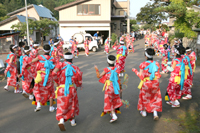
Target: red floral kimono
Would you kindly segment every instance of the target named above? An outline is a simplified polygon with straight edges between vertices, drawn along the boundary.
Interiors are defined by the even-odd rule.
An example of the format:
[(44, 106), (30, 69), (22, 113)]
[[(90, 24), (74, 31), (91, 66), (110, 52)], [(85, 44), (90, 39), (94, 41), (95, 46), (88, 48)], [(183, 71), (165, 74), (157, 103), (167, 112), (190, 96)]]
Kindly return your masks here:
[(23, 56), (23, 65), (22, 65), (20, 77), (22, 77), (22, 89), (26, 92), (30, 94), (33, 92), (33, 89), (30, 88), (31, 83), (33, 79), (33, 73), (31, 69), (31, 65), (29, 64), (32, 60), (32, 58), (26, 55), (22, 56), (20, 58), (20, 61)]
[(52, 56), (55, 60), (57, 64), (60, 60), (60, 56), (58, 54), (58, 49), (55, 47), (53, 47), (53, 49), (51, 53), (51, 58)]
[(105, 49), (106, 53), (109, 53), (109, 42), (106, 38), (105, 43)]
[(123, 50), (122, 46), (125, 46), (123, 45), (119, 45), (117, 46), (113, 46), (113, 49), (117, 50), (116, 63), (115, 67), (120, 70), (121, 73), (125, 72), (125, 61), (128, 54), (128, 50), (125, 51), (125, 55), (123, 57), (122, 53), (123, 55)]
[[(69, 119), (71, 119), (76, 116), (79, 115), (79, 108), (77, 92), (77, 87), (81, 87), (82, 85), (82, 73), (78, 67), (73, 65), (72, 63), (68, 62), (61, 62), (55, 66), (59, 69), (58, 73), (53, 73), (53, 76), (55, 81), (59, 86), (57, 92), (57, 108), (56, 119), (59, 121), (62, 117), (66, 121)], [(71, 79), (73, 85), (69, 86), (69, 95), (68, 93), (66, 97), (64, 93), (65, 89), (65, 86), (66, 78), (65, 74), (66, 68), (63, 68), (68, 65), (67, 64), (71, 65), (74, 68), (75, 72), (73, 70), (73, 75)]]
[(173, 60), (172, 64), (172, 66), (174, 61), (176, 62), (176, 66), (175, 68), (171, 73), (170, 80), (169, 78), (169, 83), (167, 88), (167, 92), (169, 97), (171, 101), (174, 101), (181, 98), (182, 94), (181, 90), (180, 89), (181, 87), (177, 81), (175, 81), (175, 76), (178, 80), (180, 77), (180, 70), (181, 66), (180, 63), (182, 62), (182, 58), (177, 58)]
[(64, 41), (61, 41), (58, 45), (57, 47), (58, 51), (58, 55), (59, 57), (63, 57), (63, 47), (62, 47), (64, 43)]
[(162, 68), (163, 69), (161, 70), (166, 72), (167, 70), (167, 66), (164, 66), (167, 64), (168, 60), (168, 50), (163, 50), (165, 51), (161, 54), (163, 54), (162, 61), (162, 65), (161, 63)]
[(72, 51), (71, 52), (74, 56), (76, 51), (78, 57), (79, 53), (77, 46), (78, 42), (77, 41), (73, 41), (72, 44)]
[[(34, 59), (38, 56), (38, 53), (39, 49), (32, 48), (32, 51), (30, 52), (30, 56), (33, 60)], [(33, 77), (35, 78), (37, 74), (36, 68), (37, 64), (37, 62), (35, 62), (31, 64), (31, 69), (33, 73)]]
[[(6, 59), (7, 66), (5, 72), (6, 74), (7, 72), (7, 85), (10, 86), (16, 87), (17, 80), (16, 82), (17, 78), (17, 58), (16, 54), (15, 54), (11, 52), (10, 52), (8, 56), (7, 57), (7, 61)], [(14, 59), (12, 63), (10, 63), (10, 59), (14, 56)]]
[[(159, 84), (159, 80), (158, 80), (161, 76), (159, 72), (160, 68), (160, 66), (158, 62), (155, 62), (158, 69), (156, 73), (155, 71), (155, 78), (152, 80), (149, 79), (151, 73), (147, 72), (149, 71), (149, 68), (145, 70), (145, 68), (149, 66), (151, 64), (148, 62), (144, 62), (140, 64), (139, 68), (143, 70), (143, 72), (141, 76), (142, 77), (143, 83), (140, 87), (138, 86), (140, 90), (139, 98), (138, 103), (138, 110), (142, 111), (145, 110), (149, 113), (151, 113), (155, 111), (162, 112), (162, 99)], [(136, 69), (136, 74), (137, 76), (139, 72)], [(153, 61), (149, 61), (152, 63), (153, 63)], [(140, 88), (141, 86), (141, 90)]]
[(185, 75), (184, 86), (182, 92), (182, 94), (186, 94), (187, 96), (187, 94), (192, 95), (191, 93), (191, 89), (192, 83), (191, 78), (193, 74), (192, 70), (192, 66), (190, 71), (190, 67), (188, 66), (191, 66), (190, 62), (188, 61), (185, 55), (183, 55), (182, 58), (183, 58), (183, 62), (185, 65)]
[[(44, 67), (44, 63), (45, 59), (41, 57), (43, 56), (41, 55), (38, 56), (39, 62), (38, 62), (36, 67), (37, 75), (37, 76), (35, 80), (35, 84), (33, 90), (34, 95), (36, 99), (36, 102), (40, 101), (42, 103), (40, 104), (45, 104), (48, 100), (55, 97), (54, 88), (53, 77), (51, 73), (52, 73), (52, 69), (50, 70), (48, 78), (46, 85), (47, 86), (43, 86), (44, 84), (46, 72), (45, 73), (46, 68)], [(52, 57), (48, 55), (47, 55), (42, 55), (48, 60)], [(51, 59), (51, 60), (54, 64), (56, 63), (55, 59)], [(39, 79), (40, 79), (41, 76), (41, 78), (40, 82), (36, 80)]]
[[(111, 72), (110, 74), (109, 72), (111, 71), (107, 68), (104, 68), (104, 72), (106, 73), (99, 81), (99, 82), (104, 84), (104, 88), (105, 92), (104, 97), (104, 111), (105, 113), (116, 109), (122, 106), (123, 104), (120, 98), (120, 97), (119, 93), (117, 96), (114, 92), (113, 83), (108, 81), (110, 81)], [(117, 69), (116, 71), (119, 75), (120, 74), (120, 70)], [(113, 70), (116, 68), (114, 67), (110, 67), (111, 70)]]
[[(190, 54), (191, 55), (188, 55), (190, 59), (191, 66), (192, 66), (193, 73), (191, 77), (191, 82), (193, 82), (193, 78), (196, 66), (196, 64), (195, 64), (197, 57), (196, 59), (196, 54), (193, 50)], [(191, 60), (193, 57), (194, 59), (195, 60)]]
[(85, 40), (84, 44), (85, 50), (85, 54), (87, 54), (88, 56), (89, 52), (89, 42), (90, 44), (89, 40)]

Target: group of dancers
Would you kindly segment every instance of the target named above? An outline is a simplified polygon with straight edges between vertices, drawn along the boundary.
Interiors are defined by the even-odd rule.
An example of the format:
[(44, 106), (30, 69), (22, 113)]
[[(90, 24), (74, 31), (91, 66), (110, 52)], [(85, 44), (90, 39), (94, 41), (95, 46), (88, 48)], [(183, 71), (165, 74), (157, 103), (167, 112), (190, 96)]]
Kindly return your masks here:
[[(61, 47), (63, 43), (61, 39), (55, 39), (53, 45), (44, 45), (42, 49), (38, 47), (40, 46), (36, 41), (31, 48), (22, 43), (19, 44), (20, 48), (16, 45), (10, 45), (10, 52), (6, 61), (7, 65), (5, 72), (5, 76), (7, 76), (7, 85), (3, 88), (8, 91), (8, 86), (12, 86), (15, 87), (15, 93), (20, 93), (19, 84), (21, 78), (22, 82), (23, 95), (31, 100), (35, 99), (36, 103), (36, 107), (33, 111), (37, 112), (41, 110), (41, 105), (45, 105), (49, 101), (49, 111), (53, 113), (56, 109), (53, 105), (54, 103), (54, 99), (57, 98), (57, 106), (56, 118), (59, 122), (58, 125), (61, 131), (66, 131), (64, 124), (68, 119), (71, 123), (71, 126), (76, 126), (75, 118), (79, 113), (79, 108), (77, 92), (78, 87), (82, 88), (82, 76), (83, 72), (78, 67), (73, 64), (74, 57), (78, 56), (77, 47), (73, 47), (71, 52), (66, 52), (65, 55), (59, 47)], [(104, 113), (109, 113), (111, 117), (111, 123), (118, 119), (116, 111), (123, 105), (120, 95), (122, 90), (120, 77), (124, 77), (126, 59), (130, 51), (134, 52), (133, 44), (134, 38), (131, 38), (128, 33), (127, 35), (120, 38), (119, 44), (115, 43), (112, 48), (117, 51), (117, 56), (112, 55), (108, 55), (107, 58), (108, 67), (104, 68), (102, 73), (100, 73), (97, 66), (95, 66), (96, 74), (99, 82), (104, 84), (103, 90), (105, 91), (104, 98)], [(163, 44), (164, 50), (159, 50), (163, 57), (162, 66), (163, 71), (167, 70), (171, 75), (166, 95), (168, 98), (167, 104), (169, 104), (173, 107), (180, 107), (179, 99), (184, 95), (186, 95), (183, 99), (192, 99), (191, 90), (195, 66), (195, 53), (189, 48), (185, 48), (181, 46), (174, 46), (174, 54), (169, 54), (174, 56), (171, 62), (166, 60), (170, 51)], [(141, 81), (138, 87), (140, 91), (138, 103), (138, 109), (143, 117), (147, 116), (147, 113), (153, 113), (153, 119), (158, 121), (159, 117), (157, 112), (162, 112), (162, 99), (159, 84), (159, 79), (161, 78), (160, 69), (160, 64), (152, 59), (157, 52), (155, 48), (147, 48), (144, 52), (145, 61), (140, 64), (139, 71), (134, 68), (132, 70), (141, 80)], [(40, 55), (38, 50), (43, 50), (44, 54)], [(18, 58), (19, 58), (19, 68), (17, 64)], [(86, 50), (86, 56), (90, 53)], [(77, 42), (73, 40), (74, 46)], [(63, 63), (59, 60), (63, 58)], [(55, 92), (54, 85), (57, 87)], [(85, 45), (90, 44), (87, 41)], [(105, 48), (105, 52), (109, 53)], [(163, 45), (159, 43), (160, 47)]]

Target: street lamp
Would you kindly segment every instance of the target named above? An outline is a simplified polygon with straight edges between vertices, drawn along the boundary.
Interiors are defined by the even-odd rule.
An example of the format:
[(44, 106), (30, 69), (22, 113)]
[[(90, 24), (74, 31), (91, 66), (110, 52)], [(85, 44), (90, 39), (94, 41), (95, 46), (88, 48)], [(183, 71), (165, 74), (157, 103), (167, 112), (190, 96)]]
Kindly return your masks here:
[(29, 35), (29, 31), (28, 18), (27, 5), (27, 0), (25, 0), (25, 5), (26, 13), (26, 17), (27, 31), (27, 38), (28, 46), (30, 46)]

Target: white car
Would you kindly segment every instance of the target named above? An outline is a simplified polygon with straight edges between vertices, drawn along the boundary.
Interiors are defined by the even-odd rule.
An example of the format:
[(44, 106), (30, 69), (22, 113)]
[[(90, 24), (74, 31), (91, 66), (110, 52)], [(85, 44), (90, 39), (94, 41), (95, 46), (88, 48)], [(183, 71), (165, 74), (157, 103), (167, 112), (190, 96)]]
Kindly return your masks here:
[[(78, 49), (84, 49), (84, 42), (87, 36), (89, 41), (90, 39), (91, 41), (89, 45), (89, 50), (93, 50), (91, 51), (95, 52), (100, 48), (100, 44), (99, 46), (97, 40), (94, 39), (91, 35), (92, 34), (86, 33), (87, 34), (80, 33), (76, 33), (73, 35), (74, 39), (75, 37), (78, 42), (79, 42), (77, 46)], [(63, 49), (64, 49), (66, 50), (71, 48), (72, 46), (72, 44), (68, 42), (65, 42), (64, 46), (63, 44)]]

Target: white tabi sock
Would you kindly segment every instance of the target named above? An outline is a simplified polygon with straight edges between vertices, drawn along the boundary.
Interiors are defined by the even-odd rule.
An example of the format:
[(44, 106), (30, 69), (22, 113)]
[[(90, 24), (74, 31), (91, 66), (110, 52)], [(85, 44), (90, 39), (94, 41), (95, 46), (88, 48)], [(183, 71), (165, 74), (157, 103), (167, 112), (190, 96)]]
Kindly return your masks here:
[(112, 119), (116, 119), (117, 117), (115, 113), (112, 114)]
[(75, 119), (72, 119), (71, 122), (72, 125), (76, 124), (75, 123)]
[(40, 108), (41, 107), (40, 102), (37, 102), (37, 108)]
[(157, 111), (155, 111), (153, 112), (154, 116), (158, 116)]
[(64, 123), (64, 118), (61, 118), (59, 123)]

